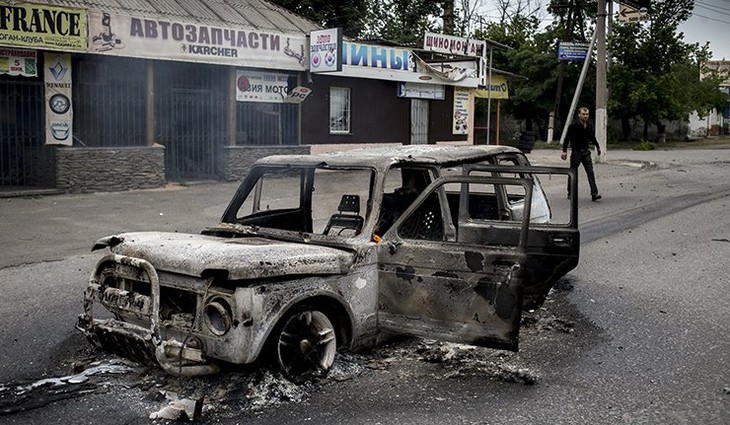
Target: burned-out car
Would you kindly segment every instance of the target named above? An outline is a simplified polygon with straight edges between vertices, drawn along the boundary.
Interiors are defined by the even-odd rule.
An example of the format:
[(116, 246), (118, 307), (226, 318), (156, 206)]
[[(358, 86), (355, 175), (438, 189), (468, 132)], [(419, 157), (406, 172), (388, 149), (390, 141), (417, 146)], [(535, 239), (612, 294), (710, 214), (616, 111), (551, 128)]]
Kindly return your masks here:
[(261, 358), (276, 360), (286, 376), (295, 381), (322, 375), (331, 367), (338, 347), (356, 350), (373, 346), (395, 333), (517, 351), (522, 307), (540, 305), (555, 282), (578, 264), (579, 250), (576, 199), (562, 200), (563, 221), (556, 221), (541, 181), (556, 182), (562, 196), (568, 180), (577, 194), (577, 180), (573, 169), (531, 166), (524, 154), (514, 148), (498, 146), (400, 146), (316, 155), (271, 156), (257, 161), (243, 181), (218, 224), (197, 234), (146, 232), (119, 234), (98, 240), (95, 247), (112, 251), (99, 260), (84, 296), (84, 309), (77, 326), (93, 343), (131, 358), (153, 361), (172, 374), (193, 375), (215, 372), (221, 363), (245, 364)]

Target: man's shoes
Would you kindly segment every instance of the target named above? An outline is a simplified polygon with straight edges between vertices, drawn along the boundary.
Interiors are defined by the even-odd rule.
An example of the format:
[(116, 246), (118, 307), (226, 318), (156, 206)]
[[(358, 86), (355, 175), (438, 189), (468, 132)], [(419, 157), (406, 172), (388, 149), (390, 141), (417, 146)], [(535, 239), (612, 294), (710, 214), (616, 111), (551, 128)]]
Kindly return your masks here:
[(591, 197), (592, 201), (596, 201), (602, 199), (602, 196), (599, 194), (593, 194)]
[(567, 199), (570, 199), (571, 197), (571, 195), (569, 191), (567, 194)]

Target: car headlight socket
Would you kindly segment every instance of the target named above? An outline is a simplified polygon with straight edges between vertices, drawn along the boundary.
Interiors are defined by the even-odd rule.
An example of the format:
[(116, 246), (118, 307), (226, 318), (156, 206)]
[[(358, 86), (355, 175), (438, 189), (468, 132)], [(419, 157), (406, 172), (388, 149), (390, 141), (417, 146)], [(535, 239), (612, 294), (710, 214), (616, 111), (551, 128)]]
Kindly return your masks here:
[(228, 301), (219, 297), (209, 299), (204, 308), (204, 320), (210, 332), (217, 336), (225, 335), (231, 328), (233, 324), (232, 309)]

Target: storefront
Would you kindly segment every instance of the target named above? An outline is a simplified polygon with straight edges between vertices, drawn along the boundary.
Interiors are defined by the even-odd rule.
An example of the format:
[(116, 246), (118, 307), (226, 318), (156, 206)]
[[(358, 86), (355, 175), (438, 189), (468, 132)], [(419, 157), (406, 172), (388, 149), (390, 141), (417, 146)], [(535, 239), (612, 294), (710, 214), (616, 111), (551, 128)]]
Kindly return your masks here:
[(462, 52), (457, 59), (429, 58), (429, 50), (344, 42), (336, 49), (343, 64), (338, 72), (317, 73), (310, 61), (310, 32), (320, 29), (315, 24), (267, 3), (268, 9), (257, 6), (257, 15), (245, 14), (241, 1), (196, 2), (195, 13), (182, 12), (173, 5), (155, 4), (155, 9), (124, 10), (113, 0), (67, 1), (62, 8), (49, 0), (21, 4), (0, 0), (4, 20), (0, 20), (0, 191), (51, 188), (66, 192), (107, 191), (159, 187), (171, 181), (239, 180), (258, 157), (279, 153), (308, 153), (313, 146), (351, 146), (378, 143), (404, 143), (471, 142), (473, 122), (473, 95), (468, 91), (482, 81), (484, 69), (478, 58)]

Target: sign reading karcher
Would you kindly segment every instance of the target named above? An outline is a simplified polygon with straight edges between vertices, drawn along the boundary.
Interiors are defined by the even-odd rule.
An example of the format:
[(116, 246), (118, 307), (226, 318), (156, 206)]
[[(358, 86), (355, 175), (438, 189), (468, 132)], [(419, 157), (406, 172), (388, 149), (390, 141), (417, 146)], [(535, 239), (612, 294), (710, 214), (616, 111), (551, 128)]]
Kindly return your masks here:
[(82, 9), (77, 9), (35, 4), (0, 1), (0, 45), (7, 45), (40, 48), (84, 51), (88, 48), (86, 44), (87, 24), (86, 12)]
[(509, 99), (508, 87), (507, 82), (504, 76), (500, 75), (493, 75), (491, 78), (491, 85), (488, 85), (475, 91), (475, 97), (480, 98), (503, 99)]
[(46, 109), (46, 144), (57, 144), (70, 146), (73, 144), (72, 129), (73, 120), (72, 95), (71, 59), (69, 54), (44, 53), (44, 78)]

